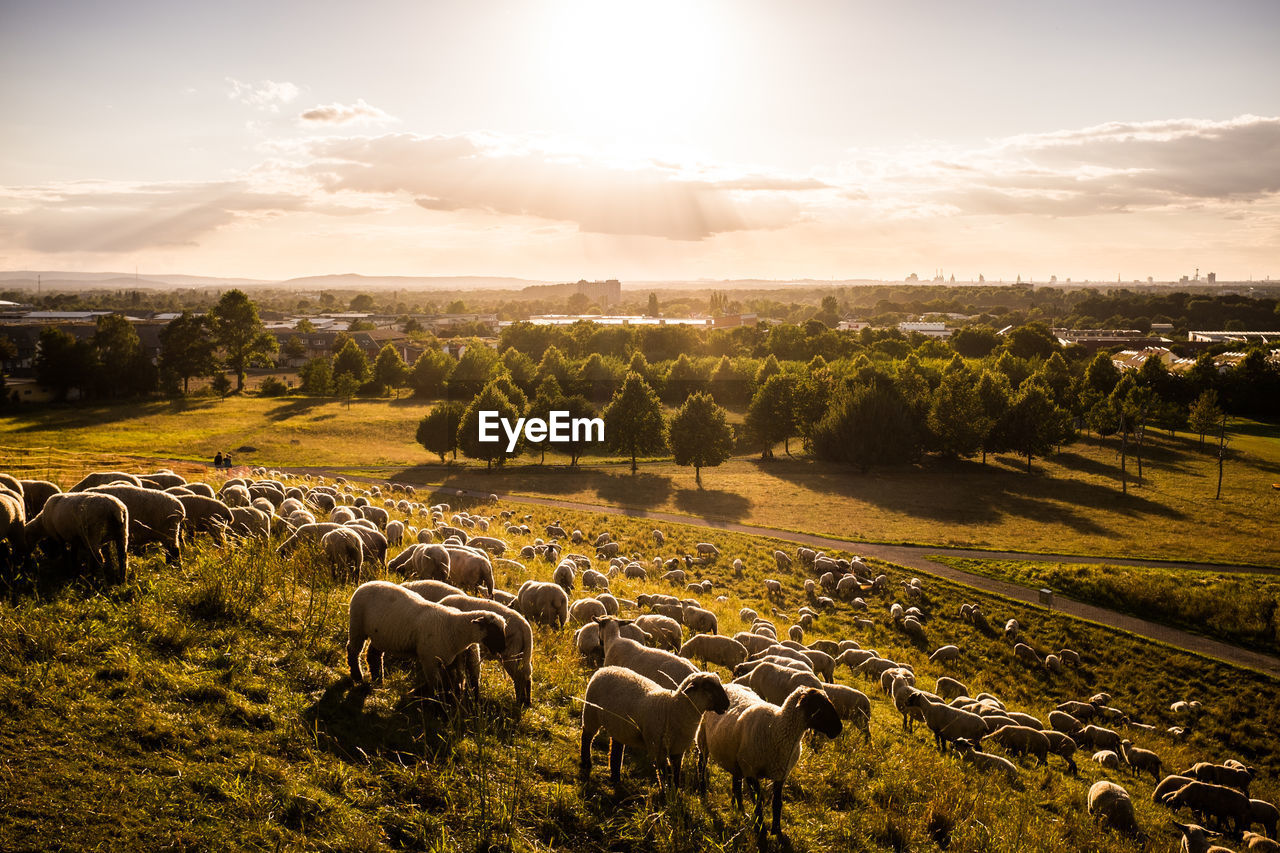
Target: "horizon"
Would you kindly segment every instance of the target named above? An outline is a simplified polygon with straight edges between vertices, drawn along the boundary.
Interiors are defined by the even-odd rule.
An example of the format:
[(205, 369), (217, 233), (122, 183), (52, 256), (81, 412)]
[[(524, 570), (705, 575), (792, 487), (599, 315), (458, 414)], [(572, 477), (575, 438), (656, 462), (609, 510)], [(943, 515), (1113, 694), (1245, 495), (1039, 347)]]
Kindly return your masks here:
[(1267, 38), (1280, 29), (1280, 6), (1269, 2), (1076, 4), (1069, 13), (1001, 0), (973, 10), (927, 1), (921, 10), (825, 0), (778, 6), (760, 0), (642, 3), (539, 0), (514, 7), (489, 0), (461, 6), (393, 0), (358, 20), (335, 1), (306, 4), (309, 38), (298, 38), (295, 3), (265, 10), (240, 0), (210, 10), (147, 2), (76, 5), (74, 20), (56, 4), (10, 4), (0, 14), (0, 67), (14, 84), (0, 91), (10, 130), (0, 145), (0, 267), (16, 270), (190, 269), (185, 275), (270, 281), (332, 275), (521, 279), (533, 282), (901, 281), (913, 271), (927, 284), (936, 268), (961, 281), (1133, 283), (1216, 272), (1221, 282), (1263, 281), (1280, 272), (1280, 66)]

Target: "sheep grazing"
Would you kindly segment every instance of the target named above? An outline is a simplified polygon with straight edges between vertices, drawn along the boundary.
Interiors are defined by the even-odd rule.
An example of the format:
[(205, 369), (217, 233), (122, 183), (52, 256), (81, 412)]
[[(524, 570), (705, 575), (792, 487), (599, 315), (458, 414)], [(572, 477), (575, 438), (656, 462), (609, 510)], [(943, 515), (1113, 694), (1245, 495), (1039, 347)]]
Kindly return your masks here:
[(658, 767), (661, 780), (678, 790), (683, 756), (692, 744), (704, 714), (718, 715), (729, 709), (729, 699), (718, 677), (712, 673), (696, 672), (689, 675), (674, 689), (669, 689), (625, 667), (607, 666), (595, 672), (587, 686), (583, 707), (580, 769), (584, 778), (589, 776), (591, 765), (591, 746), (597, 732), (603, 728), (610, 738), (610, 770), (613, 783), (619, 784), (624, 748), (641, 749)]
[(679, 656), (701, 663), (704, 669), (709, 662), (731, 670), (746, 660), (748, 651), (743, 645), (732, 638), (704, 633), (696, 634), (679, 648)]
[[(533, 640), (531, 627), (524, 617), (515, 610), (496, 601), (459, 594), (446, 596), (439, 603), (443, 606), (466, 612), (488, 611), (496, 614), (503, 619), (505, 642), (501, 654), (495, 655), (512, 681), (517, 703), (525, 707), (531, 706)], [(471, 646), (471, 655), (468, 659), (468, 679), (477, 697), (479, 672), (478, 647)]]
[(1277, 824), (1280, 820), (1280, 809), (1271, 803), (1263, 800), (1255, 799), (1250, 799), (1250, 824), (1258, 824), (1262, 826), (1267, 836), (1274, 839), (1277, 833)]
[(141, 479), (135, 475), (123, 472), (115, 471), (111, 472), (94, 472), (87, 475), (66, 492), (82, 492), (97, 486), (120, 482), (139, 487), (143, 486)]
[[(1122, 739), (1119, 734), (1112, 730), (1093, 725), (1086, 725), (1080, 731), (1076, 739), (1082, 745), (1111, 750), (1118, 754), (1121, 750), (1121, 743)], [(1190, 773), (1186, 775), (1195, 775)]]
[(443, 545), (449, 555), (449, 581), (463, 589), (484, 589), (486, 597), (492, 597), (494, 586), (494, 574), (492, 561), (486, 552), (463, 545)]
[(603, 603), (593, 598), (576, 600), (569, 606), (569, 616), (571, 623), (582, 624), (592, 621), (596, 618), (608, 615), (607, 611)]
[(1061, 658), (1055, 654), (1050, 654), (1045, 657), (1044, 663), (1045, 669), (1054, 674), (1060, 674), (1063, 670), (1063, 666)]
[(1202, 781), (1193, 781), (1173, 792), (1165, 795), (1160, 802), (1174, 810), (1187, 807), (1199, 817), (1210, 816), (1222, 823), (1231, 821), (1237, 834), (1248, 828), (1252, 817), (1252, 810), (1249, 798), (1235, 789)]
[(665, 535), (660, 529), (654, 529), (652, 532), (653, 539), (657, 547), (662, 547), (665, 543)]
[(700, 755), (700, 774), (702, 789), (705, 794), (707, 783), (707, 760), (712, 760), (732, 775), (732, 800), (739, 809), (743, 808), (742, 781), (747, 779), (756, 793), (755, 825), (759, 835), (764, 833), (764, 798), (759, 789), (761, 780), (773, 780), (771, 831), (776, 835), (781, 834), (781, 815), (784, 783), (801, 754), (801, 738), (806, 730), (812, 729), (830, 738), (838, 737), (842, 730), (839, 714), (829, 698), (820, 689), (802, 688), (791, 693), (780, 707), (764, 700), (750, 690), (739, 685), (728, 685), (725, 689), (730, 701), (730, 707), (721, 715), (704, 715), (697, 737)]
[(572, 559), (566, 558), (558, 563), (552, 575), (552, 582), (558, 585), (564, 589), (566, 593), (572, 592), (575, 586), (576, 563)]
[(1201, 781), (1234, 788), (1248, 795), (1253, 773), (1242, 766), (1217, 765), (1207, 762), (1199, 762), (1182, 774), (1191, 776)]
[(796, 690), (805, 687), (822, 690), (825, 686), (812, 671), (789, 667), (772, 661), (762, 661), (753, 665), (749, 672), (745, 671), (744, 666), (735, 669), (735, 683), (748, 687), (765, 700), (779, 705)]
[(987, 726), (980, 715), (948, 706), (940, 701), (936, 702), (922, 692), (915, 692), (907, 698), (904, 704), (906, 708), (917, 708), (922, 712), (926, 724), (933, 733), (939, 750), (945, 752), (947, 742), (963, 738), (970, 743), (978, 744), (988, 733)]
[(442, 581), (450, 579), (450, 552), (442, 545), (418, 543), (409, 546), (387, 563), (388, 570), (409, 578), (422, 579), (432, 579)]
[(1211, 833), (1203, 827), (1195, 824), (1183, 824), (1173, 820), (1173, 826), (1181, 832), (1182, 838), (1180, 849), (1183, 853), (1234, 853), (1228, 849), (1210, 843), (1210, 837), (1217, 833)]
[(1123, 739), (1121, 743), (1121, 754), (1128, 766), (1137, 774), (1150, 772), (1153, 778), (1157, 780), (1161, 779), (1162, 762), (1158, 755), (1150, 750), (1134, 747), (1129, 739)]
[(779, 550), (775, 550), (773, 554), (776, 566), (779, 572), (785, 571), (791, 567), (792, 563), (790, 556), (783, 551)]
[(956, 751), (962, 759), (972, 764), (986, 775), (992, 775), (996, 773), (1004, 773), (1010, 784), (1016, 783), (1019, 775), (1018, 767), (1014, 763), (1003, 757), (981, 751), (968, 741), (964, 739), (958, 739), (955, 743)]
[(652, 637), (652, 641), (655, 646), (677, 652), (681, 646), (683, 638), (683, 632), (680, 622), (670, 617), (659, 614), (647, 614), (637, 617), (634, 621), (635, 625)]
[(1046, 764), (1050, 746), (1049, 739), (1040, 731), (1029, 727), (1017, 725), (1005, 725), (991, 732), (988, 739), (999, 744), (1008, 751), (1016, 755), (1030, 754), (1036, 757), (1039, 765)]
[(59, 486), (51, 482), (42, 480), (23, 479), (18, 481), (21, 487), (20, 495), (25, 511), (25, 519), (34, 518), (40, 511), (49, 497), (62, 491)]
[(502, 654), (505, 648), (505, 621), (493, 612), (464, 612), (427, 601), (406, 588), (384, 581), (370, 581), (355, 589), (349, 604), (349, 637), (347, 646), (348, 662), (352, 679), (355, 683), (363, 683), (360, 654), (367, 640), (369, 644), (368, 661), (371, 681), (376, 684), (383, 680), (382, 656), (386, 653), (416, 655), (427, 689), (438, 691), (443, 683), (443, 669), (449, 665), (470, 645), (480, 643), (489, 653)]
[(1245, 850), (1249, 853), (1280, 853), (1280, 843), (1257, 833), (1248, 831), (1242, 834), (1242, 842), (1246, 844)]
[(1115, 830), (1134, 836), (1141, 836), (1142, 832), (1137, 824), (1133, 804), (1128, 792), (1120, 786), (1108, 781), (1098, 781), (1091, 786), (1088, 793), (1088, 812), (1094, 819)]
[(568, 597), (563, 588), (556, 584), (531, 580), (525, 580), (516, 592), (517, 610), (530, 620), (558, 629), (563, 627), (569, 620), (569, 606)]
[(1013, 652), (1017, 658), (1031, 665), (1037, 666), (1041, 666), (1043, 663), (1038, 654), (1032, 647), (1024, 643), (1019, 642), (1014, 645)]
[(957, 680), (946, 676), (936, 678), (935, 691), (942, 699), (949, 701), (958, 697), (968, 695), (969, 691), (965, 685)]
[(959, 660), (961, 655), (961, 651), (958, 646), (952, 645), (944, 645), (933, 652), (928, 659), (930, 663), (953, 663)]
[(451, 595), (464, 595), (462, 590), (442, 581), (425, 579), (421, 580), (404, 581), (401, 585), (429, 601), (438, 602)]
[(611, 617), (604, 617), (597, 620), (604, 652), (604, 662), (606, 666), (620, 666), (630, 669), (663, 686), (676, 687), (688, 676), (699, 671), (692, 663), (673, 653), (660, 649), (647, 647), (636, 641), (620, 636), (621, 621)]
[(695, 549), (698, 554), (708, 556), (715, 558), (719, 557), (721, 553), (719, 548), (715, 545), (711, 543), (698, 543)]
[(765, 579), (764, 584), (767, 597), (770, 597), (781, 594), (782, 590), (781, 584), (777, 580), (771, 579)]
[(1192, 781), (1196, 781), (1193, 777), (1174, 774), (1171, 774), (1164, 777), (1154, 788), (1151, 797), (1152, 802), (1160, 803), (1165, 796), (1181, 788)]
[(848, 686), (837, 684), (824, 684), (822, 688), (827, 697), (832, 703), (841, 719), (850, 723), (863, 732), (866, 742), (870, 743), (870, 728), (871, 706), (870, 698), (862, 692)]
[(321, 546), (337, 578), (355, 578), (358, 583), (364, 560), (363, 543), (358, 534), (350, 528), (339, 527), (321, 536)]
[(84, 549), (93, 565), (109, 582), (123, 583), (128, 573), (128, 511), (123, 502), (111, 495), (88, 492), (67, 492), (50, 496), (41, 512), (24, 524), (21, 536), (27, 547), (32, 548), (45, 538), (57, 540), (77, 550)]
[(1091, 757), (1091, 760), (1103, 767), (1109, 769), (1119, 769), (1120, 761), (1119, 755), (1114, 750), (1105, 749), (1096, 751)]
[[(594, 621), (585, 625), (576, 632), (573, 637), (574, 646), (587, 663), (595, 669), (603, 665), (603, 646), (600, 636), (600, 625)], [(652, 638), (632, 622), (625, 621), (620, 623), (620, 635), (642, 644), (648, 644)]]
[(1048, 741), (1050, 754), (1058, 755), (1064, 759), (1067, 765), (1068, 772), (1075, 776), (1079, 770), (1073, 757), (1077, 749), (1075, 741), (1068, 735), (1057, 731), (1047, 730), (1042, 732)]

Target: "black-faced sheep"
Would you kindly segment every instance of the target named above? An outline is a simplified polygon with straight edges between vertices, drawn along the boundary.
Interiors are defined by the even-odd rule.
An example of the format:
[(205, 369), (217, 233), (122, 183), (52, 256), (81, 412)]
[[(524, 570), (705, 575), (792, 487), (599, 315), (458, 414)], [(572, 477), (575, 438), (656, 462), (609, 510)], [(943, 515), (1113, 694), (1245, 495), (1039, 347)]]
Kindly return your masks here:
[[(485, 654), (499, 661), (512, 681), (517, 703), (522, 706), (531, 707), (532, 664), (534, 651), (532, 631), (528, 622), (519, 612), (496, 601), (456, 593), (440, 600), (440, 605), (465, 612), (488, 611), (502, 618), (504, 625), (505, 645), (499, 653), (486, 648)], [(479, 684), (479, 646), (472, 646), (467, 658), (468, 680), (473, 692), (478, 696)]]

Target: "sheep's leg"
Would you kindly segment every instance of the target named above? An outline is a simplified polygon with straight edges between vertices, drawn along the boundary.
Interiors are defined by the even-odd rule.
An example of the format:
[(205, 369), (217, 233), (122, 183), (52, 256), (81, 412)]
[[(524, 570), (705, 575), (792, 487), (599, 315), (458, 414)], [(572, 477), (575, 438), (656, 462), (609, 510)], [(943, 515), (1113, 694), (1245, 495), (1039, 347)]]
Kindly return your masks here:
[[(363, 645), (363, 639), (357, 643), (353, 637), (347, 644), (347, 655), (350, 673), (354, 683), (361, 683), (363, 680), (360, 664), (360, 652)], [(372, 657), (375, 652), (371, 648), (370, 653), (372, 667)]]
[(610, 750), (610, 772), (611, 780), (615, 786), (619, 785), (624, 747), (621, 741), (615, 739), (611, 739)]
[(781, 835), (781, 829), (780, 822), (783, 800), (784, 779), (774, 780), (772, 802), (772, 821), (771, 832), (775, 835)]
[(758, 836), (764, 836), (764, 800), (760, 793), (760, 785), (758, 780), (751, 780), (753, 790), (756, 794), (755, 801), (755, 807), (753, 817), (753, 823)]
[(743, 779), (740, 773), (734, 772), (732, 775), (732, 783), (731, 804), (735, 806), (739, 810), (744, 810), (743, 793)]
[(596, 732), (585, 725), (584, 726), (581, 738), (580, 772), (583, 777), (588, 776), (591, 768), (591, 746)]
[(670, 756), (670, 760), (673, 786), (674, 790), (679, 790), (681, 783), (682, 766), (683, 756), (682, 752)]
[(383, 664), (384, 654), (382, 650), (378, 649), (371, 643), (370, 643), (367, 655), (371, 683), (378, 685), (382, 684), (384, 675)]

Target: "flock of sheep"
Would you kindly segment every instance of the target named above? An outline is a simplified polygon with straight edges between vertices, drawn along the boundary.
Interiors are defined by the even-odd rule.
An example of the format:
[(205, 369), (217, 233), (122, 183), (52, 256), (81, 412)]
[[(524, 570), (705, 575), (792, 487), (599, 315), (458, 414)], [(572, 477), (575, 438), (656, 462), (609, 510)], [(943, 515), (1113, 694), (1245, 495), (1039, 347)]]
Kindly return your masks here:
[[(877, 685), (909, 736), (921, 722), (941, 752), (951, 746), (977, 772), (1018, 782), (1022, 755), (1043, 765), (1056, 756), (1073, 776), (1081, 748), (1102, 767), (1151, 775), (1158, 783), (1151, 799), (1244, 840), (1249, 851), (1276, 851), (1277, 807), (1248, 795), (1254, 771), (1239, 762), (1201, 763), (1169, 776), (1159, 754), (1131, 742), (1155, 730), (1113, 706), (1107, 693), (1062, 702), (1043, 720), (1011, 708), (991, 693), (972, 694), (950, 668), (966, 654), (958, 644), (939, 645), (928, 658), (940, 670), (931, 692), (918, 686), (915, 670), (850, 640), (805, 639), (823, 614), (841, 607), (855, 614), (855, 624), (870, 626), (873, 595), (887, 603), (885, 622), (919, 647), (929, 649), (930, 598), (918, 578), (904, 582), (897, 601), (888, 577), (859, 560), (837, 558), (806, 548), (773, 554), (778, 572), (805, 571), (805, 601), (781, 631), (772, 619), (746, 607), (737, 614), (749, 629), (726, 637), (703, 600), (718, 590), (714, 580), (691, 580), (691, 569), (720, 566), (721, 550), (710, 542), (668, 559), (627, 554), (608, 532), (591, 537), (553, 522), (537, 532), (509, 509), (489, 516), (418, 502), (412, 486), (370, 486), (255, 469), (251, 477), (227, 479), (218, 488), (165, 471), (137, 476), (120, 472), (94, 472), (66, 491), (51, 483), (0, 475), (0, 536), (6, 561), (19, 562), (33, 555), (87, 565), (113, 583), (126, 578), (129, 554), (157, 544), (172, 564), (181, 561), (183, 538), (205, 534), (221, 544), (239, 537), (279, 538), (283, 558), (306, 545), (340, 577), (359, 583), (349, 602), (348, 664), (353, 682), (364, 683), (363, 653), (371, 683), (382, 682), (384, 654), (411, 656), (421, 669), (421, 691), (444, 702), (479, 699), (481, 659), (495, 659), (510, 677), (520, 706), (532, 704), (535, 622), (556, 632), (577, 625), (572, 643), (592, 673), (582, 698), (580, 768), (590, 774), (593, 743), (602, 732), (609, 740), (610, 775), (618, 781), (625, 749), (641, 752), (658, 768), (660, 784), (679, 790), (684, 754), (697, 747), (697, 784), (705, 792), (712, 762), (731, 776), (733, 804), (743, 807), (743, 782), (756, 794), (755, 826), (764, 832), (762, 781), (773, 781), (771, 832), (780, 833), (783, 786), (801, 754), (805, 731), (835, 739), (848, 723), (870, 740), (872, 698), (834, 679), (841, 666)], [(1087, 792), (1088, 813), (1116, 830), (1143, 837), (1128, 792), (1113, 781), (1098, 781)], [(1041, 657), (1010, 618), (1002, 632), (1014, 658), (1052, 673), (1080, 665), (1080, 655), (1067, 647)], [(663, 580), (682, 593), (615, 597), (612, 582)], [(1204, 825), (1176, 823), (1186, 851), (1218, 851)], [(1179, 701), (1170, 710), (1184, 722), (1167, 733), (1180, 739), (1204, 711), (1198, 702)], [(997, 634), (979, 605), (963, 604), (959, 616), (985, 634)], [(783, 605), (783, 583), (766, 579), (762, 594), (771, 605)], [(495, 567), (506, 577), (528, 577), (513, 593), (495, 586)], [(553, 567), (550, 582), (528, 578), (536, 560)], [(368, 580), (370, 563), (403, 582)], [(517, 550), (502, 535), (535, 540)], [(745, 564), (735, 558), (727, 570), (741, 579)], [(654, 529), (653, 542), (662, 549), (667, 537)], [(732, 674), (728, 684), (710, 666)]]

